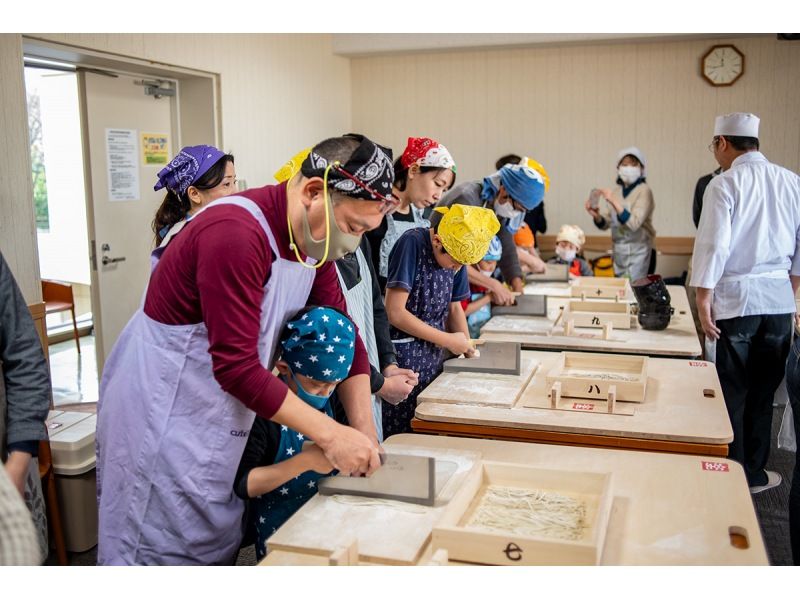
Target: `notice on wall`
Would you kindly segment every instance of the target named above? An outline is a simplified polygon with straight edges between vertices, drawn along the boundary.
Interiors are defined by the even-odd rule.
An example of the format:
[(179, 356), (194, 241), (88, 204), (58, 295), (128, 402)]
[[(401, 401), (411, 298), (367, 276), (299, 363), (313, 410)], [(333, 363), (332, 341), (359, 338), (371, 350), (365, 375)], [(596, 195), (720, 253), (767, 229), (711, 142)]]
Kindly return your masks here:
[(108, 171), (109, 201), (131, 201), (140, 199), (139, 180), (138, 140), (136, 130), (108, 128), (106, 132), (107, 165)]
[(142, 164), (145, 166), (166, 166), (169, 160), (169, 138), (168, 134), (162, 133), (141, 133)]

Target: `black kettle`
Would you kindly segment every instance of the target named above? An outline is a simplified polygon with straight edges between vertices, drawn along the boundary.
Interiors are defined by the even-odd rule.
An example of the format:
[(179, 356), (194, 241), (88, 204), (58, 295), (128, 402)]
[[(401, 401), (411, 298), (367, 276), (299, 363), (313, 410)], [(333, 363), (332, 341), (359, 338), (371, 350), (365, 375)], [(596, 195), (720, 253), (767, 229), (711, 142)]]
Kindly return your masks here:
[(642, 328), (649, 330), (662, 330), (667, 327), (675, 310), (671, 305), (671, 297), (661, 276), (657, 274), (652, 274), (632, 282), (631, 286), (638, 303), (638, 321)]

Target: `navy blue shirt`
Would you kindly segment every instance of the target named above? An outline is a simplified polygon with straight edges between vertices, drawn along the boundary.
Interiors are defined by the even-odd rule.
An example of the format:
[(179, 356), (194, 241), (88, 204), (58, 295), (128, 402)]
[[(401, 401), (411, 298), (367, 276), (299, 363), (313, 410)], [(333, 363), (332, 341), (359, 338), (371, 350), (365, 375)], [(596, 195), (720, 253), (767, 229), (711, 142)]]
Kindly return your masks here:
[[(415, 281), (417, 266), (428, 245), (428, 251), (432, 251), (429, 228), (415, 228), (407, 231), (400, 237), (390, 253), (388, 267), (387, 288), (399, 287), (411, 292)], [(450, 302), (459, 301), (470, 298), (470, 294), (466, 269), (462, 267), (454, 275), (454, 279)]]

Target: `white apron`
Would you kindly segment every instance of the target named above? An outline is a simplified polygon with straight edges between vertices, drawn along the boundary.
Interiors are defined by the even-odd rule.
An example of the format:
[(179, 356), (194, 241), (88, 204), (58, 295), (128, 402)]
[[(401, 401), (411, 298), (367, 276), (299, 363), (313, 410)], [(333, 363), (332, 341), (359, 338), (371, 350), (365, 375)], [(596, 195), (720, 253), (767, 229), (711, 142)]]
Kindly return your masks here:
[[(98, 564), (230, 564), (239, 546), (244, 503), (233, 492), (233, 481), (255, 414), (236, 399), (222, 390), (213, 375), (206, 324), (168, 325), (156, 322), (139, 309), (121, 334), (106, 364), (101, 381), (97, 433), (97, 478), (99, 510)], [(263, 227), (275, 256), (261, 306), (261, 322), (258, 346), (261, 365), (271, 370), (280, 333), (288, 319), (306, 304), (316, 272), (292, 260), (281, 259), (275, 239), (260, 208), (251, 199), (230, 197), (215, 201), (204, 209), (233, 204), (247, 210)]]
[[(339, 278), (340, 286), (345, 298), (348, 312), (357, 326), (359, 334), (366, 348), (370, 364), (380, 371), (380, 365), (374, 329), (374, 319), (372, 291), (372, 278), (370, 269), (360, 246), (354, 251), (357, 258), (361, 280), (352, 289), (348, 290), (337, 265), (337, 274)], [(372, 411), (379, 443), (383, 441), (382, 426), (382, 417), (380, 401), (375, 395), (371, 395)]]
[(391, 251), (399, 238), (408, 230), (415, 228), (426, 227), (430, 227), (430, 222), (422, 216), (422, 211), (412, 205), (410, 206), (413, 222), (395, 220), (392, 215), (387, 215), (385, 219), (387, 224), (387, 230), (385, 235), (381, 242), (379, 252), (379, 265), (378, 274), (384, 278), (388, 277), (388, 262)]

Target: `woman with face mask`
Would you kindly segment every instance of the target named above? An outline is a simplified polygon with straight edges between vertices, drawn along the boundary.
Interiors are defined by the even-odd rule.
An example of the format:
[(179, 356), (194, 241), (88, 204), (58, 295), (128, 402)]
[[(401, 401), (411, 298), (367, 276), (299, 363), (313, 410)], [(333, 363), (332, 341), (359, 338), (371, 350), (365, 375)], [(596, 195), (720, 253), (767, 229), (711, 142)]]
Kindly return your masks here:
[(371, 257), (376, 271), (381, 291), (385, 291), (388, 269), (389, 254), (399, 238), (405, 231), (419, 227), (429, 227), (430, 223), (423, 215), (424, 210), (436, 204), (455, 182), (456, 174), (456, 165), (450, 153), (445, 146), (431, 138), (408, 138), (407, 145), (402, 155), (394, 164), (395, 174), (392, 195), (401, 201), (395, 213), (387, 216), (381, 224), (367, 234), (372, 251)]
[[(456, 204), (484, 207), (494, 211), (501, 224), (501, 228), (498, 233), (503, 249), (499, 265), (503, 278), (515, 292), (522, 292), (524, 285), (523, 275), (513, 235), (521, 227), (526, 211), (534, 208), (543, 201), (545, 190), (545, 181), (541, 173), (536, 170), (527, 159), (523, 159), (523, 163), (506, 165), (496, 172), (479, 181), (466, 182), (455, 187), (442, 198), (437, 205), (441, 207), (447, 207)], [(514, 295), (498, 280), (481, 280), (482, 275), (471, 269), (468, 273), (470, 283), (487, 286), (492, 296), (492, 304), (511, 305), (514, 301)], [(431, 218), (432, 227), (437, 225), (442, 216), (435, 213)]]
[(655, 242), (656, 232), (652, 223), (652, 216), (655, 206), (651, 189), (646, 183), (644, 154), (636, 147), (629, 147), (620, 151), (618, 156), (616, 188), (600, 190), (606, 202), (595, 206), (588, 199), (584, 208), (593, 218), (595, 225), (602, 230), (611, 229), (613, 245), (614, 275), (634, 280), (647, 276), (651, 263), (651, 255)]
[(232, 492), (234, 476), (256, 414), (313, 439), (332, 466), (346, 474), (368, 474), (380, 466), (370, 395), (369, 362), (363, 342), (356, 334), (352, 367), (336, 389), (350, 425), (343, 426), (308, 404), (272, 372), (280, 334), (291, 315), (307, 305), (327, 305), (345, 312), (345, 302), (332, 261), (355, 249), (363, 233), (372, 228), (398, 204), (390, 196), (394, 177), (390, 151), (357, 134), (324, 140), (289, 164), (284, 182), (213, 201), (171, 239), (156, 263), (143, 304), (122, 332), (107, 361), (101, 379), (96, 443), (99, 516), (98, 564), (230, 564), (240, 544), (243, 501)]

